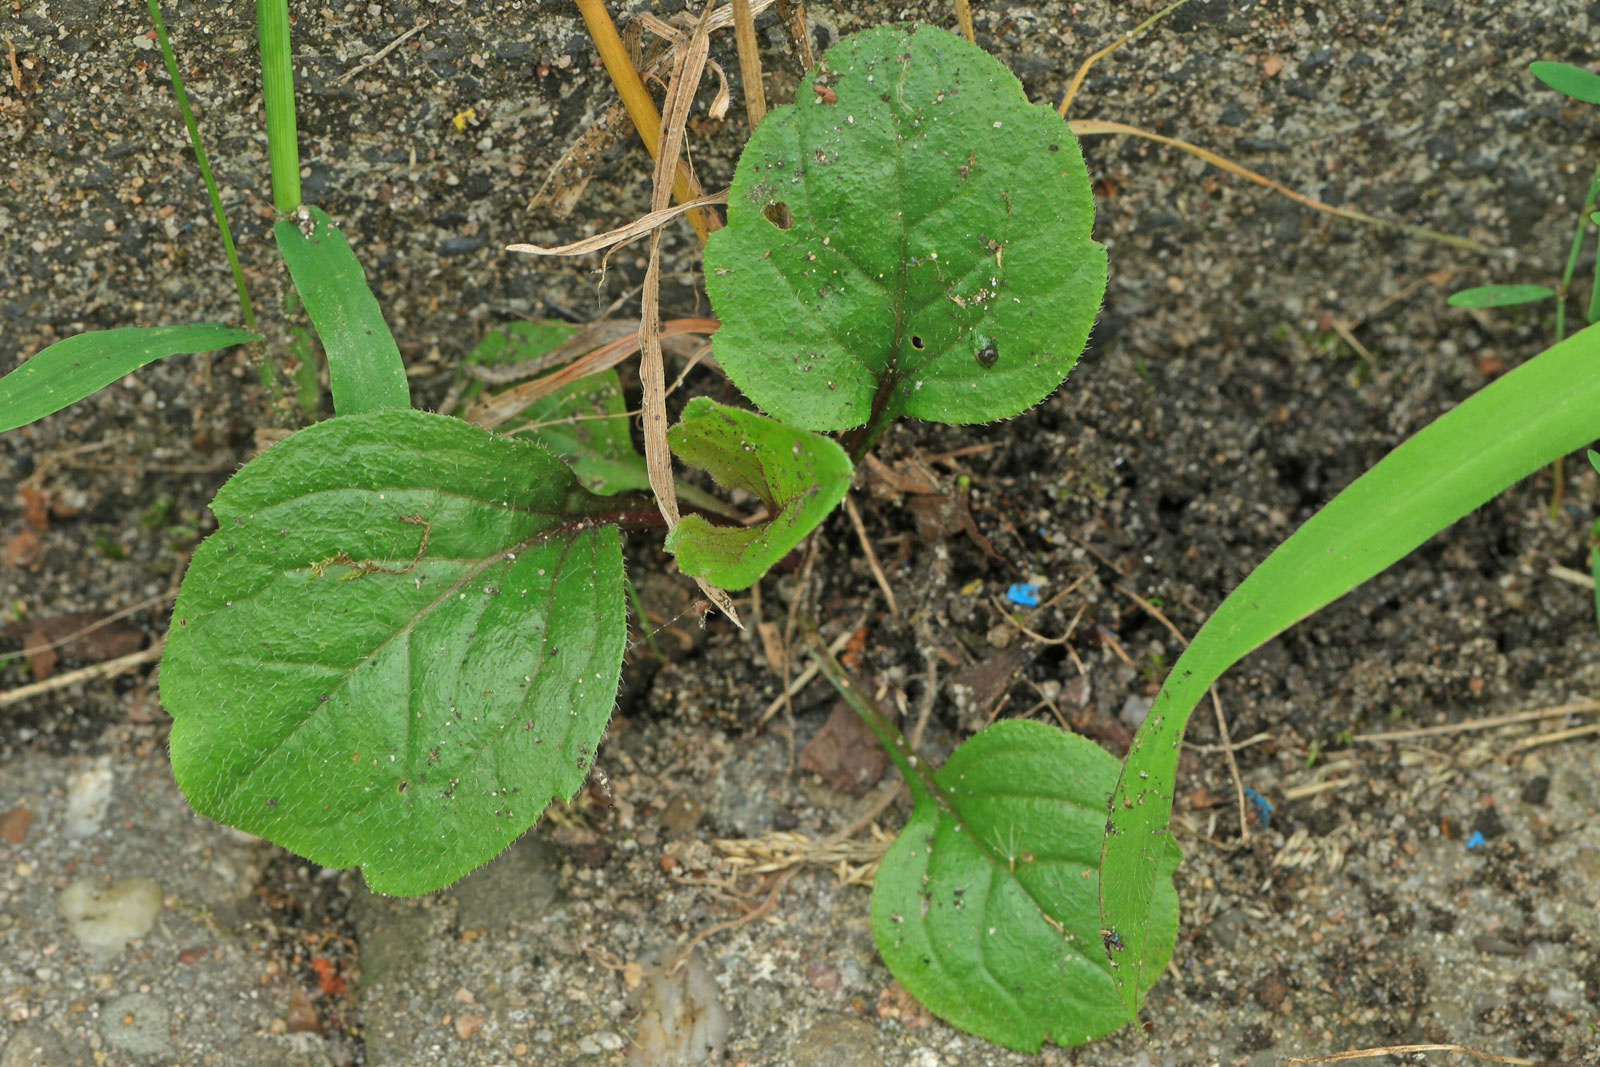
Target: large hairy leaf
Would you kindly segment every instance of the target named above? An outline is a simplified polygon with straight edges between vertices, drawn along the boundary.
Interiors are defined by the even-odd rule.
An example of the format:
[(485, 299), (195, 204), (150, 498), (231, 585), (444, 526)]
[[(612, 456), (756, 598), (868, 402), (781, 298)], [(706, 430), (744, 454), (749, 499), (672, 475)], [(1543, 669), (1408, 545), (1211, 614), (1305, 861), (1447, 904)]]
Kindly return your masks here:
[[(1103, 949), (1119, 935), (1100, 927), (1098, 863), (1106, 799), (1116, 782), (1118, 761), (1087, 739), (1031, 720), (1005, 720), (963, 742), (934, 776), (938, 791), (916, 790), (913, 815), (880, 864), (872, 896), (872, 924), (879, 950), (895, 977), (925, 1005), (954, 1025), (1011, 1048), (1035, 1051), (1046, 1039), (1063, 1045), (1080, 1044), (1120, 1027), (1128, 1020)], [(1173, 949), (1177, 929), (1177, 899), (1169, 878), (1178, 856), (1167, 834), (1152, 837), (1160, 858), (1149, 927), (1150, 963), (1142, 983), (1151, 984)]]
[(258, 456), (230, 480), (212, 503), (220, 528), (197, 549), (177, 600), (160, 676), (162, 701), (174, 717), (170, 754), (178, 783), (198, 812), (269, 839), (327, 866), (361, 865), (375, 891), (412, 895), (444, 886), (491, 858), (533, 823), (552, 797), (568, 797), (582, 784), (614, 701), (625, 637), (620, 538), (613, 524), (621, 505), (586, 493), (561, 461), (535, 444), (509, 440), (444, 416), (393, 410), (336, 418), (301, 431)]
[(1077, 141), (1054, 111), (1028, 102), (1017, 79), (996, 59), (951, 33), (923, 25), (871, 29), (842, 40), (802, 82), (800, 102), (772, 110), (743, 149), (730, 193), (727, 226), (711, 238), (705, 253), (707, 288), (722, 324), (714, 337), (715, 358), (752, 401), (783, 421), (815, 431), (868, 426), (868, 439), (899, 414), (961, 424), (1012, 417), (1044, 398), (1064, 380), (1087, 339), (1106, 282), (1105, 250), (1090, 238), (1094, 203)]
[(1591, 326), (1486, 386), (1401, 444), (1322, 508), (1256, 567), (1222, 603), (1179, 658), (1134, 739), (1116, 789), (1101, 862), (1102, 924), (1120, 932), (1119, 944), (1107, 949), (1118, 964), (1114, 974), (1129, 1014), (1136, 1012), (1145, 986), (1162, 964), (1164, 931), (1158, 920), (1160, 837), (1170, 818), (1179, 745), (1190, 713), (1212, 682), (1248, 652), (1373, 576), (1516, 481), (1600, 436), (1600, 326)]

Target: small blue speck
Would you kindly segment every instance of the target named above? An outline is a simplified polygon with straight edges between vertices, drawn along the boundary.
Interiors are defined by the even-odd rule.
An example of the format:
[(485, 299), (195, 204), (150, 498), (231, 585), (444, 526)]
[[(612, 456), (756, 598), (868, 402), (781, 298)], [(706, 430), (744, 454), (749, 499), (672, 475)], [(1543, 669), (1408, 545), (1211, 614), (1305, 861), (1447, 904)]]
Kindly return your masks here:
[(1485, 838), (1481, 832), (1474, 830), (1466, 841), (1466, 848), (1471, 849), (1479, 848), (1485, 844)]
[(1260, 825), (1265, 828), (1270, 825), (1270, 819), (1274, 809), (1273, 804), (1247, 785), (1244, 789), (1245, 794), (1257, 808)]
[(1039, 590), (1037, 584), (1027, 583), (1015, 583), (1009, 586), (1006, 595), (1011, 602), (1024, 606), (1033, 607), (1039, 605)]

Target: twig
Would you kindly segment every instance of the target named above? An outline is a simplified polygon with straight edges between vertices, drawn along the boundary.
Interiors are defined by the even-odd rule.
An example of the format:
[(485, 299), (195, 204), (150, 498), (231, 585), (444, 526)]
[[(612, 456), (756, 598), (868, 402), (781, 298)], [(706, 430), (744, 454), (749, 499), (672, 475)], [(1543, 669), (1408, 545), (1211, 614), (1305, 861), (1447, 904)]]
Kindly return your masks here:
[(1343, 788), (1360, 781), (1360, 777), (1352, 776), (1284, 789), (1282, 794), (1285, 800), (1296, 800)]
[(136, 667), (159, 659), (164, 645), (164, 637), (149, 648), (124, 656), (54, 676), (47, 680), (18, 687), (0, 694), (0, 708), (49, 692), (81, 682), (113, 677)]
[(770, 913), (776, 906), (782, 888), (799, 869), (796, 865), (776, 875), (771, 891), (763, 903), (742, 917), (715, 924), (696, 935), (675, 954), (662, 969), (662, 975), (671, 975), (681, 966), (696, 947), (710, 937), (727, 930), (734, 929), (759, 919)]
[(1358, 742), (1377, 743), (1490, 729), (1513, 724), (1585, 713), (1600, 710), (1600, 700), (1587, 700), (1540, 709), (1454, 723), (1397, 731), (1356, 735), (1351, 740)]
[[(637, 131), (653, 157), (659, 157), (662, 146), (662, 119), (637, 70), (632, 63), (602, 0), (576, 0), (593, 41)], [(686, 202), (700, 194), (687, 167), (680, 165), (674, 148), (672, 161), (668, 164), (673, 193), (680, 202)], [(704, 242), (714, 224), (703, 210), (697, 209), (687, 216), (700, 241)], [(698, 84), (700, 71), (697, 65), (694, 81)], [(666, 206), (652, 203), (654, 210)]]
[(1459, 1053), (1491, 1062), (1516, 1065), (1520, 1067), (1579, 1067), (1579, 1065), (1565, 1062), (1533, 1060), (1519, 1057), (1504, 1056), (1450, 1043), (1431, 1043), (1386, 1046), (1351, 1050), (1322, 1056), (1310, 1057), (1287, 1057), (1285, 1064), (1308, 1064), (1372, 1058), (1416, 1052), (1439, 1051)]
[(120, 620), (147, 608), (170, 599), (175, 595), (176, 590), (171, 590), (165, 593), (146, 598), (42, 646), (24, 649), (30, 654), (48, 651), (65, 646), (116, 621)]
[(731, 0), (737, 51), (744, 88), (744, 95), (748, 122), (751, 130), (755, 129), (767, 112), (762, 69), (754, 26), (754, 18), (749, 0)]
[(356, 75), (378, 64), (396, 48), (428, 25), (428, 21), (425, 19), (400, 35), (384, 47), (357, 66), (346, 72), (336, 83), (342, 86)]
[(1546, 570), (1548, 575), (1589, 590), (1595, 588), (1595, 580), (1592, 575), (1571, 569), (1558, 564), (1553, 564)]
[[(787, 701), (800, 692), (819, 674), (819, 667), (813, 662), (804, 669), (786, 688), (778, 697), (771, 701), (758, 721), (758, 725), (767, 722), (784, 706)], [(828, 647), (830, 653), (836, 655), (841, 651), (865, 619), (864, 615), (856, 624), (845, 629)]]
[(704, 206), (727, 203), (728, 190), (707, 194), (679, 204), (652, 211), (622, 226), (598, 235), (560, 246), (540, 246), (528, 243), (517, 243), (506, 245), (504, 251), (545, 256), (577, 256), (612, 247), (645, 235), (675, 218)]
[(879, 587), (884, 594), (892, 616), (899, 616), (898, 607), (894, 593), (881, 567), (874, 549), (854, 502), (847, 493), (843, 500), (844, 508), (856, 532), (870, 569)]
[[(970, 0), (955, 0), (955, 12), (962, 35), (971, 43), (975, 43), (975, 33), (970, 4)], [(1179, 0), (1180, 4), (1188, 0)]]
[(1362, 223), (1398, 229), (1412, 236), (1483, 254), (1492, 254), (1495, 249), (1471, 239), (1443, 233), (1419, 226), (1387, 220), (1349, 209), (1335, 207), (1309, 197), (1203, 147), (1124, 123), (1095, 120), (1075, 120), (1067, 123), (1075, 135), (1119, 134), (1140, 137), (1177, 148), (1227, 172), (1268, 188), (1312, 209)]
[(1082, 63), (1069, 84), (1057, 110), (1059, 115), (1065, 117), (1072, 101), (1091, 67), (1098, 61), (1132, 40), (1144, 31), (1184, 4), (1188, 0), (1176, 0), (1158, 13), (1142, 22), (1116, 40), (1110, 45), (1092, 54)]
[(1568, 729), (1533, 735), (1522, 739), (1510, 746), (1508, 752), (1517, 752), (1544, 745), (1600, 733), (1600, 724), (1589, 724), (1583, 726), (1568, 728)]
[(776, 0), (776, 8), (803, 74), (816, 64), (807, 32), (804, 5), (800, 0)]

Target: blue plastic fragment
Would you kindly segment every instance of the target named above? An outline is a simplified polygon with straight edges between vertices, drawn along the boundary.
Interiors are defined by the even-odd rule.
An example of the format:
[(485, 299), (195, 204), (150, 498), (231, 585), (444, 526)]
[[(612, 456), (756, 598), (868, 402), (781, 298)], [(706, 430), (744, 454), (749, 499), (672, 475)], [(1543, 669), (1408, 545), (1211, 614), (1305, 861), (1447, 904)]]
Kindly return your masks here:
[(1013, 583), (1007, 590), (1007, 598), (1012, 602), (1022, 606), (1033, 607), (1039, 605), (1039, 589), (1036, 584), (1028, 583)]
[(1244, 792), (1257, 808), (1260, 825), (1264, 828), (1270, 825), (1270, 821), (1274, 808), (1271, 802), (1259, 794), (1250, 787), (1246, 786)]
[(1471, 849), (1475, 849), (1485, 844), (1485, 838), (1481, 831), (1474, 830), (1466, 841), (1466, 848)]

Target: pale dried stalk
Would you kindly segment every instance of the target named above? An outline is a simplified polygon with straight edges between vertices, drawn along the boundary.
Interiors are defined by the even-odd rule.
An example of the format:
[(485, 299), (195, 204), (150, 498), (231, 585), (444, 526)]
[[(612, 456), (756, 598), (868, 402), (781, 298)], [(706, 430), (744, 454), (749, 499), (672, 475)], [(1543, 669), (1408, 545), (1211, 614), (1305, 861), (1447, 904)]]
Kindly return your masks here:
[[(587, 328), (556, 351), (578, 357), (566, 367), (508, 390), (483, 399), (467, 413), (466, 420), (490, 430), (514, 418), (533, 401), (587, 376), (616, 366), (639, 350), (640, 334), (636, 324), (603, 322)], [(711, 333), (719, 326), (718, 320), (708, 318), (686, 318), (667, 322), (661, 329), (661, 337)]]
[(1295, 1064), (1324, 1063), (1430, 1051), (1454, 1052), (1490, 1062), (1515, 1065), (1522, 1067), (1579, 1067), (1575, 1064), (1536, 1060), (1495, 1054), (1452, 1043), (1430, 1043), (1422, 1044), (1396, 1045), (1350, 1050), (1328, 1055), (1311, 1057), (1287, 1057), (1284, 1063)]
[(684, 214), (709, 205), (727, 203), (728, 190), (697, 197), (688, 201), (653, 211), (621, 227), (587, 238), (561, 246), (540, 246), (528, 243), (516, 243), (505, 246), (505, 251), (542, 256), (576, 256), (610, 248), (642, 236)]
[[(639, 334), (641, 351), (641, 382), (643, 389), (643, 429), (647, 474), (670, 533), (680, 520), (667, 435), (664, 360), (661, 343), (660, 294), (660, 254), (661, 232), (659, 225), (650, 231), (650, 251), (643, 291)], [(708, 0), (693, 31), (676, 58), (666, 100), (661, 141), (653, 177), (652, 213), (666, 209), (671, 188), (671, 179), (682, 148), (685, 123), (709, 53), (709, 21), (717, 0)], [(739, 616), (726, 592), (697, 577), (696, 582), (709, 601), (742, 629)]]
[(767, 109), (762, 70), (754, 27), (754, 14), (749, 0), (732, 0), (732, 10), (736, 39), (737, 51), (743, 83), (747, 117), (750, 128), (754, 130), (766, 113)]

